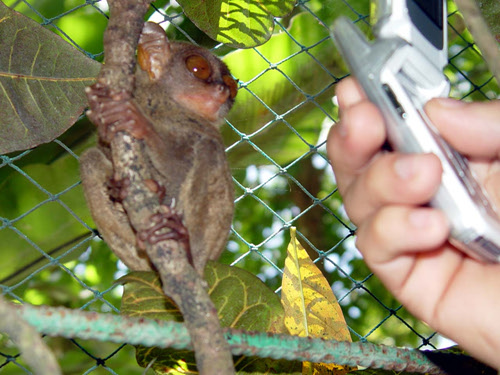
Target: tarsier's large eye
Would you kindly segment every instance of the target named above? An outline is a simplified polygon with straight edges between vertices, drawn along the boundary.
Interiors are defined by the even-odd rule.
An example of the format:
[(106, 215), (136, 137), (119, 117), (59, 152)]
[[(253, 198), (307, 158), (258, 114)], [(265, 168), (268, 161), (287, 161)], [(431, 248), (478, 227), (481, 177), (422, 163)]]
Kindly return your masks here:
[(207, 80), (211, 76), (212, 72), (209, 62), (203, 57), (199, 55), (192, 55), (188, 57), (185, 62), (187, 69), (197, 78), (203, 80)]
[(230, 92), (230, 97), (234, 99), (235, 95), (236, 96), (238, 88), (237, 86), (237, 82), (229, 75), (224, 75), (222, 78), (227, 87), (229, 88)]

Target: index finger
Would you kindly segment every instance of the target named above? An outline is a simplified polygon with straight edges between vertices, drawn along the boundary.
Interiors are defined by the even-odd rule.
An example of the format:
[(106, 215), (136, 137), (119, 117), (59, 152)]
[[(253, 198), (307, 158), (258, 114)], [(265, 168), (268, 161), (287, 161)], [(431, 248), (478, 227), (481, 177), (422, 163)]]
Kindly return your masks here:
[(330, 161), (334, 170), (338, 185), (342, 193), (372, 160), (377, 155), (385, 141), (386, 137), (384, 122), (379, 110), (370, 102), (365, 98), (359, 96), (341, 99), (341, 93), (339, 93), (339, 102), (343, 100), (343, 105), (340, 122), (332, 127), (329, 134), (327, 144), (327, 150)]

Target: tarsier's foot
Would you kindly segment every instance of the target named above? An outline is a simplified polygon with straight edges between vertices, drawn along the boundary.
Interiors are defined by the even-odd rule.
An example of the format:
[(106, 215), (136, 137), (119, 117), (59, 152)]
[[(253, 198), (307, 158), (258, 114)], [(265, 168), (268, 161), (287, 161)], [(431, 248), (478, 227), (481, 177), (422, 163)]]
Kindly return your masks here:
[(193, 261), (189, 243), (189, 234), (187, 229), (182, 221), (182, 216), (171, 207), (163, 205), (160, 207), (161, 212), (152, 215), (150, 219), (153, 224), (149, 229), (138, 232), (138, 239), (140, 246), (146, 242), (153, 244), (166, 240), (174, 240), (180, 242), (185, 249), (190, 264), (193, 265)]
[(99, 136), (102, 141), (109, 143), (117, 132), (124, 131), (132, 135), (135, 139), (144, 139), (150, 130), (150, 124), (144, 117), (130, 96), (126, 93), (112, 90), (106, 85), (100, 82), (98, 82), (86, 89), (90, 109), (86, 114), (98, 128)]
[(113, 201), (121, 203), (126, 197), (128, 193), (128, 188), (130, 185), (130, 181), (128, 178), (122, 179), (116, 179), (113, 177), (108, 180), (106, 185), (107, 185), (108, 192), (109, 196)]

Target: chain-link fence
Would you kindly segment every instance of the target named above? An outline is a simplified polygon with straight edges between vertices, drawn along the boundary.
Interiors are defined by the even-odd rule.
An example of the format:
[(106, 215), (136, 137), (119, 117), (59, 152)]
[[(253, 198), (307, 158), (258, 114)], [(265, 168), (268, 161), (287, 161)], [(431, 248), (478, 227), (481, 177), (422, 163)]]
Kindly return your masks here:
[[(339, 14), (347, 16), (359, 25), (368, 24), (369, 3), (363, 0), (301, 0), (290, 15), (276, 20), (273, 37), (264, 45), (254, 49), (233, 51), (210, 40), (185, 17), (177, 2), (159, 1), (149, 14), (151, 20), (162, 23), (171, 39), (187, 39), (211, 48), (226, 60), (240, 86), (236, 104), (223, 131), (234, 180), (236, 203), (232, 234), (221, 262), (249, 270), (278, 292), (291, 225), (296, 226), (301, 241), (327, 277), (343, 309), (354, 341), (358, 340), (420, 348), (434, 348), (446, 345), (447, 341), (409, 314), (369, 271), (353, 243), (354, 227), (346, 217), (325, 152), (325, 140), (328, 129), (338, 118), (335, 96), (335, 84), (349, 73), (329, 37), (328, 28)], [(78, 154), (95, 143), (95, 128), (82, 116), (77, 123), (57, 140), (28, 151), (2, 156), (0, 167), (0, 236), (1, 252), (0, 283), (6, 296), (12, 300), (39, 305), (61, 306), (115, 314), (119, 312), (122, 287), (113, 282), (128, 271), (97, 236), (83, 198), (78, 170)], [(106, 1), (80, 0), (55, 1), (35, 0), (4, 1), (6, 4), (64, 37), (81, 52), (102, 61), (102, 36), (107, 20)], [(499, 97), (499, 90), (476, 49), (460, 15), (451, 2), (449, 8), (450, 64), (445, 71), (452, 84), (452, 96), (466, 100), (487, 100)], [(58, 338), (45, 338), (56, 354), (65, 374), (130, 374), (142, 371), (134, 360), (134, 349), (128, 345)], [(23, 358), (7, 337), (0, 337), (0, 367), (5, 374), (31, 373), (24, 365)]]

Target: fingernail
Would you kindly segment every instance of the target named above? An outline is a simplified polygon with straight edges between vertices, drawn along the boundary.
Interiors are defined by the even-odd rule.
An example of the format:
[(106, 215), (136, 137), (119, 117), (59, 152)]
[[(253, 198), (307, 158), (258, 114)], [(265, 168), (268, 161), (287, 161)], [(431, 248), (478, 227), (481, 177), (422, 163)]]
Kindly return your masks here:
[(398, 158), (394, 163), (393, 167), (396, 174), (403, 180), (407, 180), (413, 177), (415, 173), (414, 157), (409, 155), (405, 155)]
[(433, 100), (435, 102), (440, 106), (444, 108), (448, 108), (452, 109), (462, 107), (468, 103), (458, 100), (450, 98), (438, 98)]

